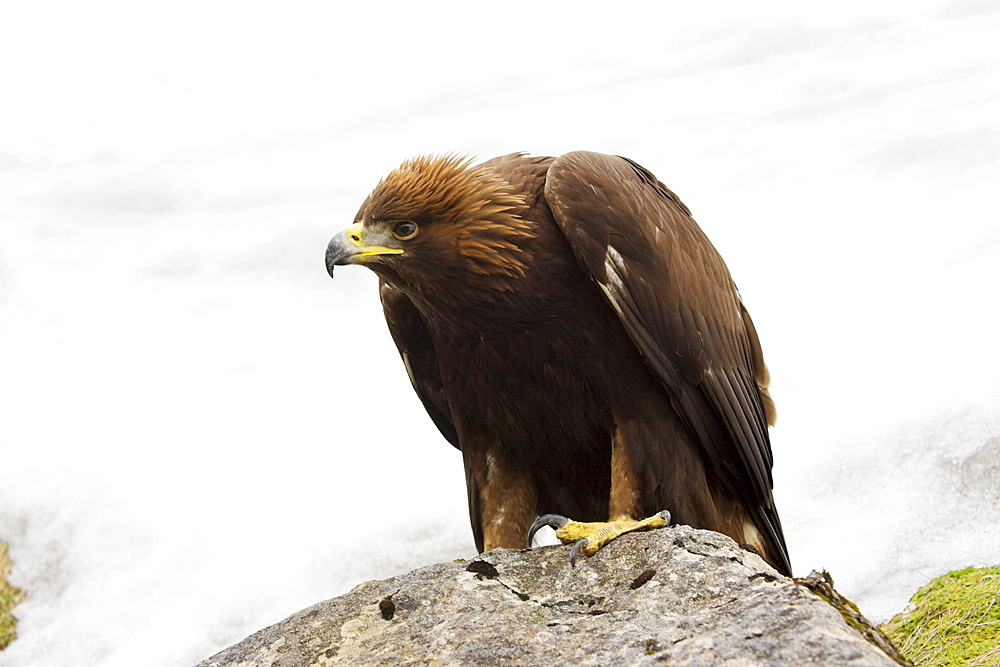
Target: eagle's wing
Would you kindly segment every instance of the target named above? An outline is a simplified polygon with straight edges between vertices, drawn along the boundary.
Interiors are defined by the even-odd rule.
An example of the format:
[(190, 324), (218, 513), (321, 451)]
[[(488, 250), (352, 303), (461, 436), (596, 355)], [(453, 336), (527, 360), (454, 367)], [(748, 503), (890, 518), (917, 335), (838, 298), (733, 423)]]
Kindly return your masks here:
[(788, 569), (787, 551), (772, 497), (772, 458), (767, 427), (773, 420), (773, 407), (766, 389), (766, 370), (755, 331), (723, 260), (694, 220), (682, 202), (647, 170), (624, 158), (578, 151), (558, 157), (548, 171), (544, 194), (557, 222), (586, 273), (599, 285), (641, 354), (672, 397), (676, 410), (700, 443), (709, 462), (736, 498), (740, 498), (759, 529)]
[(456, 428), (449, 415), (433, 342), (422, 316), (409, 298), (400, 290), (380, 280), (380, 296), (388, 328), (400, 354), (413, 387), (432, 420), (444, 437), (455, 447), (461, 449)]
[[(398, 349), (413, 387), (432, 420), (442, 434), (454, 447), (461, 449), (458, 433), (450, 415), (440, 375), (433, 341), (423, 318), (408, 296), (398, 289), (380, 280), (380, 297), (389, 331)], [(481, 524), (479, 503), (473, 500), (479, 497), (477, 483), (467, 466), (467, 485), (471, 523), (477, 548), (481, 551), (483, 547), (483, 533)]]

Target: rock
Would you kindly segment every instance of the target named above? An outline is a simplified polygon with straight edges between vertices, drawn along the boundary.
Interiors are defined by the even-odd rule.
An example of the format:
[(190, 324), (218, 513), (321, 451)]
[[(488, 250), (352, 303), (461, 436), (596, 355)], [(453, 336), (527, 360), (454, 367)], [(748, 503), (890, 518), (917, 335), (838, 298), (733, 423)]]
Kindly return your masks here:
[(861, 666), (898, 664), (844, 621), (840, 613), (806, 587), (778, 574), (758, 557), (718, 533), (678, 526), (626, 535), (571, 568), (568, 547), (546, 547), (529, 551), (495, 550), (472, 560), (437, 564), (388, 579), (363, 583), (347, 594), (310, 607), (201, 662), (199, 667), (299, 667), (307, 665), (649, 665), (788, 665), (817, 664)]
[(898, 664), (913, 667), (912, 663), (907, 660), (881, 628), (872, 624), (867, 618), (863, 616), (857, 606), (834, 589), (833, 579), (828, 572), (819, 572), (813, 571), (808, 577), (793, 579), (797, 583), (802, 585), (832, 606), (839, 612), (846, 623), (855, 629), (869, 642), (873, 644), (895, 660)]

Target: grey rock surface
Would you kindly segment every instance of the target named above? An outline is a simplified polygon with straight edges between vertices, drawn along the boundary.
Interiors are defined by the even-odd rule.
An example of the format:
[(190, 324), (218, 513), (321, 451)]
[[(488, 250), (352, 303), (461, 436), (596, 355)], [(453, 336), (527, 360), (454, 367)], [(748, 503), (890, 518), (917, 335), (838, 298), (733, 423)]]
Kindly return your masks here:
[(545, 547), (529, 551), (495, 550), (473, 560), (441, 563), (384, 580), (364, 582), (347, 594), (310, 607), (203, 661), (198, 667), (291, 667), (337, 665), (724, 665), (897, 665), (846, 623), (834, 608), (791, 579), (779, 575), (756, 555), (742, 549), (724, 535), (681, 526), (623, 536), (571, 568), (568, 547)]

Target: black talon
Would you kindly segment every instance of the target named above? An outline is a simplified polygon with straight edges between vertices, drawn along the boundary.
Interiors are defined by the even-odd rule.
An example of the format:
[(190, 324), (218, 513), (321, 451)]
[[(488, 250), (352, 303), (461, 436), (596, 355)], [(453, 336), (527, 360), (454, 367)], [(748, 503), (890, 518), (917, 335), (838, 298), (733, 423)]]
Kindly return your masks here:
[(571, 567), (575, 567), (575, 563), (580, 549), (586, 547), (588, 543), (588, 538), (582, 538), (574, 543), (572, 547), (571, 546), (570, 559)]
[(536, 519), (530, 527), (527, 541), (530, 548), (534, 536), (537, 531), (544, 526), (556, 528), (560, 528), (564, 526), (570, 521), (567, 517), (555, 514), (546, 514)]

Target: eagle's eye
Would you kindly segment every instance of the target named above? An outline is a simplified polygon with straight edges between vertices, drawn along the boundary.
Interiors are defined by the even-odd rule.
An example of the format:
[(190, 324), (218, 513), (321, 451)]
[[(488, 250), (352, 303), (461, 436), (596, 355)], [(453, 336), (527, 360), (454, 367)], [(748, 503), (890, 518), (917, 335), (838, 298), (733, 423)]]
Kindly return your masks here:
[(400, 240), (408, 240), (414, 237), (418, 231), (418, 226), (414, 223), (410, 221), (399, 221), (393, 224), (392, 232), (393, 236)]

